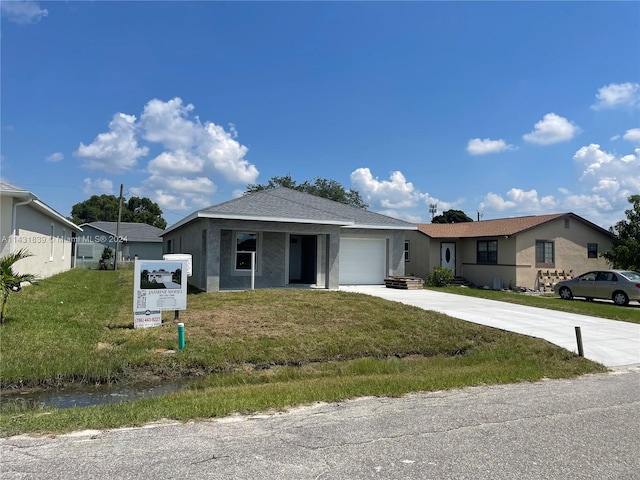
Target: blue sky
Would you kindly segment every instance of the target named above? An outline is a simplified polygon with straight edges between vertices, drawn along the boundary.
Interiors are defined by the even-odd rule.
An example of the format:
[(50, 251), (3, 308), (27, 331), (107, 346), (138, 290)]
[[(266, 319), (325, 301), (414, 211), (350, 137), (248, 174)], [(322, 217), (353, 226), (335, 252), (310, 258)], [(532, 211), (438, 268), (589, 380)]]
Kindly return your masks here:
[(640, 193), (640, 2), (167, 2), (31, 2), (2, 0), (1, 51), (1, 174), (4, 180), (33, 192), (62, 215), (69, 216), (73, 205), (95, 194), (118, 194), (121, 183), (127, 196), (146, 196), (159, 204), (169, 225), (198, 209), (240, 196), (249, 183), (266, 183), (271, 177), (289, 174), (298, 182), (327, 177), (361, 193), (371, 210), (414, 222), (430, 222), (429, 204), (437, 204), (438, 212), (458, 208), (477, 220), (572, 211), (606, 228), (625, 217), (628, 195)]

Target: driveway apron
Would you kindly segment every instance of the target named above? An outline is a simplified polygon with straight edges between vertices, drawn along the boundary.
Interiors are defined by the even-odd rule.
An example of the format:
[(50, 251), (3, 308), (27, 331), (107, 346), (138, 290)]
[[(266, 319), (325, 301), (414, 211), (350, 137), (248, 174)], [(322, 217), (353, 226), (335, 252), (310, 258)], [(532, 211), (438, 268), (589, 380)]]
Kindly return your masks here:
[(445, 314), (460, 319), (517, 333), (546, 340), (570, 351), (578, 352), (575, 327), (580, 327), (585, 357), (609, 367), (640, 364), (640, 324), (612, 320), (496, 301), (427, 290), (407, 290), (386, 288), (383, 284), (367, 286), (341, 286), (339, 290), (370, 295)]

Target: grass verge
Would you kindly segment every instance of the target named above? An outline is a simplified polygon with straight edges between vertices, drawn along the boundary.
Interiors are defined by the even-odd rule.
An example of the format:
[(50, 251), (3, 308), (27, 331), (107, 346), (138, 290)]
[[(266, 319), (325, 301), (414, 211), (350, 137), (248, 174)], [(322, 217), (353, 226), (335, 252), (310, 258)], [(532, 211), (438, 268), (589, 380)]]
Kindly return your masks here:
[(27, 432), (62, 432), (87, 428), (99, 429), (142, 424), (163, 418), (187, 420), (286, 408), (317, 401), (334, 401), (369, 395), (398, 396), (410, 392), (575, 376), (605, 370), (602, 366), (539, 339), (535, 339), (451, 318), (445, 315), (353, 293), (291, 289), (189, 294), (187, 310), (180, 313), (180, 321), (185, 323), (187, 349), (166, 355), (177, 346), (176, 327), (172, 312), (167, 312), (161, 327), (134, 330), (132, 308), (133, 272), (73, 270), (46, 280), (11, 297), (7, 322), (0, 330), (0, 388), (19, 389), (30, 387), (59, 387), (73, 384), (128, 383), (150, 378), (197, 378), (186, 391), (113, 405), (66, 409), (34, 409), (3, 405), (0, 414), (0, 434), (4, 436)]

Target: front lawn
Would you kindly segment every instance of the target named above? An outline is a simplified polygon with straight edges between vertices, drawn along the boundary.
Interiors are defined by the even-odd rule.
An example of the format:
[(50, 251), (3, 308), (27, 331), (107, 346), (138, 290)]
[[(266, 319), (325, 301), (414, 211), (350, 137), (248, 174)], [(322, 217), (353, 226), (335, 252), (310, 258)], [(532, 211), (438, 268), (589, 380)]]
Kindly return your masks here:
[(240, 292), (194, 293), (187, 297), (188, 310), (180, 312), (179, 321), (186, 324), (186, 349), (177, 351), (177, 323), (172, 312), (164, 312), (162, 327), (133, 330), (133, 271), (74, 270), (45, 280), (10, 297), (7, 322), (1, 329), (0, 385), (1, 389), (50, 388), (74, 384), (129, 383), (151, 378), (199, 378), (187, 391), (113, 405), (66, 409), (19, 408), (3, 405), (0, 415), (0, 433), (5, 436), (23, 432), (59, 432), (87, 428), (98, 429), (140, 424), (164, 418), (185, 420), (285, 408), (316, 401), (336, 401), (367, 395), (399, 396), (408, 392), (566, 377), (607, 370), (602, 366), (542, 340), (526, 337), (365, 295), (336, 291), (292, 289), (272, 289)]

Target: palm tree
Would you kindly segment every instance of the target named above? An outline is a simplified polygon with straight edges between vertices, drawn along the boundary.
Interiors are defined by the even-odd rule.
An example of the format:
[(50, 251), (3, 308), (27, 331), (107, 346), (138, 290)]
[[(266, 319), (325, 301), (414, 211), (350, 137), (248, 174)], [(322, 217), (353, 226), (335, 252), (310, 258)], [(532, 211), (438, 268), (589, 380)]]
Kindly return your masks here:
[(21, 249), (16, 252), (12, 253), (0, 258), (0, 289), (2, 297), (2, 302), (0, 318), (0, 325), (4, 323), (6, 312), (7, 301), (10, 293), (19, 291), (23, 282), (37, 283), (37, 279), (35, 275), (31, 274), (18, 274), (14, 271), (13, 266), (19, 260), (32, 256), (32, 254), (25, 249)]

